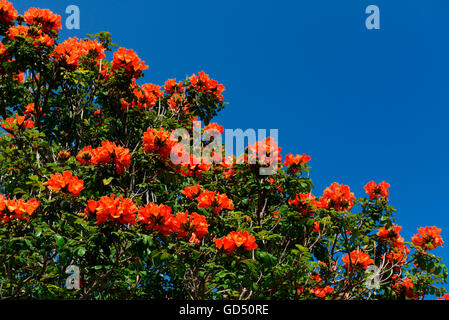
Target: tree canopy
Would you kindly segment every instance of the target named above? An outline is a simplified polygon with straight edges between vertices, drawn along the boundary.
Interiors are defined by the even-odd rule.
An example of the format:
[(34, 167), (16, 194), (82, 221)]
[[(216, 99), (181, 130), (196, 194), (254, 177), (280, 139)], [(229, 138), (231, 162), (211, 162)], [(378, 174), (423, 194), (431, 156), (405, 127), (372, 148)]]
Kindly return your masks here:
[[(143, 83), (144, 73), (149, 68), (132, 49), (118, 47), (106, 31), (82, 39), (72, 38), (60, 42), (61, 17), (47, 9), (31, 8), (20, 16), (9, 1), (0, 0), (0, 113), (1, 117), (0, 152), (0, 299), (69, 299), (421, 299), (428, 295), (444, 296), (445, 290), (437, 285), (446, 283), (447, 267), (430, 251), (443, 244), (439, 228), (423, 226), (409, 242), (402, 238), (389, 199), (389, 183), (370, 181), (365, 187), (366, 197), (357, 199), (348, 186), (335, 182), (319, 196), (313, 194), (313, 184), (308, 175), (310, 156), (283, 154), (275, 139), (268, 137), (247, 146), (242, 155), (228, 156), (219, 141), (224, 127), (211, 121), (224, 106), (224, 86), (202, 71), (183, 80), (169, 79), (162, 85)], [(195, 141), (194, 137), (172, 135), (175, 130), (190, 133), (195, 129), (210, 139)], [(279, 168), (271, 175), (263, 175), (261, 169), (277, 163)], [(76, 269), (80, 282), (74, 287), (67, 280)], [(177, 163), (172, 159), (177, 156), (184, 161)]]

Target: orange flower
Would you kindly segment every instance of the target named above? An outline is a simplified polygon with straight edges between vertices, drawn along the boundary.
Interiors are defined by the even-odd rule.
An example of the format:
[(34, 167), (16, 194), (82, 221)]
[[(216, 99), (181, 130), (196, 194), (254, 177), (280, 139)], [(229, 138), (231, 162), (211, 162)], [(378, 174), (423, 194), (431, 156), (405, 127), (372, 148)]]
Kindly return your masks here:
[(80, 40), (76, 38), (70, 38), (55, 47), (55, 52), (56, 52), (54, 56), (56, 60), (65, 63), (66, 67), (77, 68), (82, 59), (89, 59), (96, 62), (98, 64), (100, 60), (104, 59), (106, 57), (104, 53), (105, 49), (102, 44), (95, 39), (95, 41), (87, 40)]
[(93, 200), (88, 200), (88, 203), (85, 209), (84, 208), (84, 213), (88, 216), (90, 216), (95, 213), (98, 206), (98, 202)]
[(144, 61), (142, 61), (132, 49), (119, 48), (113, 55), (113, 62), (112, 67), (114, 70), (118, 69), (123, 68), (129, 77), (136, 79), (141, 76), (143, 70), (149, 69), (148, 68)]
[(231, 178), (235, 173), (237, 171), (232, 167), (236, 164), (237, 160), (235, 156), (233, 154), (232, 156), (228, 156), (223, 158), (223, 160), (221, 164), (221, 166), (224, 170), (224, 178), (227, 179)]
[(281, 163), (282, 157), (280, 153), (282, 149), (280, 147), (278, 148), (277, 144), (273, 138), (269, 137), (264, 140), (259, 141), (254, 144), (247, 147), (247, 151), (244, 156), (244, 158), (247, 163), (254, 164), (258, 162), (262, 165), (270, 165), (273, 163)]
[(219, 132), (221, 134), (223, 134), (224, 130), (222, 126), (217, 124), (218, 123), (211, 123), (207, 125), (204, 129), (204, 131), (211, 130), (215, 130)]
[(392, 287), (400, 294), (405, 294), (408, 298), (412, 299), (416, 299), (419, 297), (418, 296), (414, 294), (414, 285), (412, 281), (408, 278), (404, 278), (402, 279), (396, 279), (395, 282)]
[(144, 133), (143, 140), (143, 148), (145, 152), (150, 153), (155, 153), (159, 154), (164, 158), (169, 158), (172, 148), (172, 147), (178, 142), (170, 138), (170, 133), (161, 128), (158, 130), (151, 128)]
[[(102, 141), (101, 146), (91, 151), (86, 148), (82, 150), (83, 154), (80, 155), (86, 159), (89, 157), (89, 151), (92, 155), (91, 162), (95, 165), (105, 165), (110, 163), (114, 164), (117, 174), (122, 174), (125, 169), (128, 169), (131, 162), (131, 156), (129, 153), (129, 149), (119, 146), (112, 142), (108, 141)], [(78, 153), (78, 160), (82, 159)]]
[(200, 194), (196, 200), (198, 201), (198, 208), (202, 208), (207, 209), (212, 206), (215, 200), (215, 198), (216, 192), (205, 190)]
[(216, 195), (216, 204), (214, 207), (214, 213), (216, 213), (216, 214), (220, 212), (224, 209), (231, 210), (235, 209), (234, 208), (232, 200), (228, 198), (226, 194), (222, 194), (218, 193)]
[(365, 269), (370, 265), (374, 263), (374, 260), (370, 258), (370, 256), (366, 253), (360, 250), (353, 250), (349, 255), (347, 254), (343, 257), (342, 261), (346, 264), (346, 268), (347, 270), (351, 270), (353, 268), (360, 268)]
[(297, 172), (301, 170), (301, 166), (305, 166), (311, 159), (311, 157), (304, 154), (303, 155), (299, 155), (293, 156), (293, 154), (287, 154), (285, 162), (284, 160), (284, 165), (288, 167), (289, 170), (293, 172)]
[(449, 300), (449, 294), (444, 294), (445, 295), (440, 297), (436, 300)]
[(7, 36), (10, 40), (14, 40), (17, 36), (24, 36), (28, 34), (29, 26), (19, 25), (17, 26), (12, 26), (8, 29)]
[(400, 230), (401, 231), (402, 227), (397, 225), (393, 224), (392, 229), (386, 229), (386, 226), (379, 228), (379, 232), (378, 230), (377, 236), (382, 239), (390, 242), (393, 246), (394, 247), (403, 244), (404, 240), (399, 234)]
[(54, 45), (55, 40), (41, 30), (32, 30), (27, 26), (21, 25), (16, 26), (12, 26), (8, 29), (7, 36), (10, 40), (14, 40), (17, 36), (21, 36), (25, 37), (25, 40), (35, 46), (41, 46), (41, 45), (49, 47)]
[(213, 191), (205, 190), (197, 197), (198, 204), (198, 208), (207, 209), (211, 207), (213, 208), (215, 214), (219, 213), (224, 209), (233, 210), (234, 208), (232, 200), (227, 197), (226, 194), (221, 194)]
[(189, 198), (191, 200), (195, 198), (200, 194), (201, 188), (199, 184), (195, 186), (189, 186), (185, 188), (185, 189), (180, 192)]
[(81, 191), (84, 189), (84, 182), (75, 176), (73, 176), (72, 172), (68, 171), (64, 171), (63, 174), (58, 173), (51, 175), (49, 180), (47, 181), (47, 185), (50, 190), (57, 191), (61, 191), (64, 193), (68, 193), (74, 196), (79, 196)]
[(2, 43), (0, 41), (0, 62), (3, 57), (1, 56), (6, 56), (7, 50), (6, 46)]
[[(177, 213), (175, 218), (173, 222), (174, 231), (178, 233), (178, 237), (189, 237), (196, 243), (200, 242), (196, 240), (203, 238), (201, 237), (208, 233), (208, 225), (205, 216), (200, 215), (195, 212), (189, 215), (188, 210), (183, 213)], [(194, 235), (193, 239), (191, 237)]]
[(178, 93), (184, 91), (183, 82), (181, 81), (180, 80), (178, 84), (176, 81), (176, 79), (170, 79), (165, 82), (164, 89), (166, 93), (171, 94)]
[(301, 194), (296, 194), (296, 196), (293, 200), (291, 199), (288, 200), (289, 205), (291, 205), (295, 207), (301, 213), (303, 217), (312, 216), (319, 205), (319, 204), (318, 200), (317, 202), (315, 196), (310, 193), (299, 193)]
[(233, 231), (226, 236), (222, 239), (218, 239), (214, 238), (213, 240), (219, 250), (222, 249), (229, 255), (237, 249), (241, 248), (249, 251), (258, 248), (257, 243), (256, 245), (254, 236), (249, 235), (248, 231), (243, 232), (239, 231)]
[(364, 188), (366, 192), (369, 196), (370, 200), (374, 200), (379, 198), (380, 197), (387, 199), (389, 195), (389, 193), (388, 189), (391, 185), (384, 181), (382, 182), (377, 186), (377, 185), (374, 181), (370, 181)]
[(78, 162), (79, 162), (84, 165), (89, 165), (93, 164), (92, 161), (92, 160), (94, 156), (94, 152), (91, 146), (86, 146), (88, 147), (84, 147), (78, 154), (76, 158), (77, 158)]
[(225, 87), (221, 84), (219, 84), (216, 80), (210, 79), (208, 75), (201, 71), (197, 77), (194, 73), (189, 79), (190, 83), (189, 89), (193, 89), (202, 93), (207, 94), (212, 94), (216, 96), (217, 100), (222, 101), (223, 97), (222, 93), (225, 91)]
[(350, 210), (354, 205), (353, 201), (356, 199), (354, 195), (350, 190), (349, 186), (345, 185), (341, 185), (335, 182), (332, 185), (324, 190), (324, 195), (320, 199), (320, 208), (329, 209), (333, 208), (338, 211)]
[(10, 23), (14, 21), (15, 20), (18, 13), (15, 9), (11, 3), (5, 0), (0, 0), (0, 23)]
[(184, 95), (179, 93), (173, 93), (167, 100), (167, 101), (169, 105), (169, 109), (175, 113), (184, 112), (184, 113), (188, 113), (189, 109), (188, 107), (189, 105)]
[(395, 247), (393, 247), (391, 251), (385, 255), (386, 260), (391, 264), (396, 264), (394, 265), (400, 266), (404, 265), (406, 262), (406, 258), (410, 251), (410, 250), (407, 246), (403, 245)]
[(141, 208), (140, 206), (137, 217), (137, 221), (144, 225), (147, 230), (158, 231), (165, 235), (173, 233), (173, 223), (174, 217), (171, 213), (171, 208), (167, 206), (162, 204), (158, 205), (154, 203), (150, 203)]
[[(181, 166), (180, 172), (182, 176), (189, 176), (193, 177), (195, 176), (199, 178), (204, 174), (202, 173), (209, 171), (211, 168), (211, 163), (206, 163), (209, 162), (202, 158), (198, 157), (191, 153), (190, 157), (190, 161), (187, 162), (189, 163), (183, 163)], [(180, 154), (181, 158), (184, 154), (181, 149)]]
[(319, 221), (315, 221), (313, 225), (313, 231), (319, 233), (321, 231), (320, 226), (320, 225)]
[(107, 221), (111, 221), (116, 222), (122, 224), (135, 224), (137, 208), (130, 198), (116, 197), (113, 193), (109, 197), (105, 196), (100, 199), (97, 204), (98, 205), (95, 211), (97, 218), (97, 224), (102, 224)]
[(418, 228), (418, 233), (412, 237), (412, 242), (423, 250), (432, 250), (439, 246), (443, 246), (443, 240), (441, 236), (440, 237), (441, 229), (434, 226), (432, 227)]
[(324, 297), (332, 292), (333, 292), (333, 287), (327, 286), (323, 288), (317, 287), (311, 289), (311, 290), (316, 296), (320, 298), (324, 298)]
[(23, 199), (13, 200), (6, 199), (3, 195), (0, 194), (0, 220), (6, 223), (13, 219), (22, 220), (29, 220), (29, 216), (33, 215), (37, 209), (40, 205), (40, 201), (33, 198), (26, 202)]
[(15, 132), (16, 128), (20, 130), (25, 129), (30, 129), (34, 127), (34, 121), (30, 119), (28, 119), (24, 116), (20, 116), (16, 114), (16, 118), (6, 118), (5, 121), (6, 122), (1, 125), (2, 128), (10, 132)]
[(27, 115), (34, 115), (36, 111), (35, 108), (35, 104), (33, 103), (29, 103), (31, 104), (28, 104), (25, 108), (24, 114)]
[(62, 28), (61, 21), (61, 17), (48, 9), (44, 9), (30, 8), (24, 15), (25, 22), (29, 24), (34, 24), (42, 27), (42, 30), (47, 33), (51, 31), (58, 32)]
[(160, 86), (149, 83), (141, 86), (136, 85), (133, 90), (134, 96), (133, 102), (129, 103), (122, 99), (122, 109), (128, 109), (136, 107), (141, 110), (153, 108), (159, 100), (163, 95), (163, 93), (160, 89)]

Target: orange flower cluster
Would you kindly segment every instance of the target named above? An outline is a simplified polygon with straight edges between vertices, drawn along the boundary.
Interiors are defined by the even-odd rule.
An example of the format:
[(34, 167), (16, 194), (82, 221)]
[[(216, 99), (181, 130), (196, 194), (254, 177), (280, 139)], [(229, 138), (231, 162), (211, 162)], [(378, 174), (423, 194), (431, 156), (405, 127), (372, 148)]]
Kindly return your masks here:
[(176, 218), (172, 220), (172, 225), (173, 231), (178, 233), (178, 238), (189, 238), (189, 242), (194, 243), (200, 243), (199, 239), (208, 233), (208, 225), (205, 216), (200, 215), (195, 212), (189, 215), (188, 210), (183, 213), (177, 213)]
[(399, 245), (391, 248), (391, 251), (385, 255), (386, 260), (390, 263), (388, 264), (393, 264), (399, 267), (405, 265), (407, 256), (410, 252), (410, 250), (406, 245), (402, 244), (404, 245)]
[(11, 3), (5, 0), (0, 0), (0, 23), (9, 23), (13, 22), (16, 18), (18, 13), (15, 9)]
[(338, 211), (350, 210), (354, 205), (353, 201), (356, 199), (354, 193), (350, 192), (349, 186), (345, 185), (341, 185), (335, 182), (331, 186), (325, 189), (323, 195), (320, 199), (320, 208), (326, 209), (330, 209), (332, 208)]
[(7, 34), (8, 39), (13, 40), (18, 36), (26, 36), (28, 35), (29, 27), (24, 25), (19, 25), (17, 26), (11, 26), (8, 30)]
[(273, 138), (269, 137), (264, 140), (258, 141), (253, 145), (247, 146), (247, 153), (245, 153), (244, 158), (245, 162), (252, 164), (258, 162), (262, 165), (270, 165), (274, 162), (281, 163), (282, 157), (280, 153), (282, 149), (277, 147), (277, 143), (275, 142)]
[(23, 113), (28, 116), (34, 116), (36, 112), (35, 108), (35, 104), (33, 103), (28, 104), (25, 108), (25, 109)]
[(217, 124), (218, 123), (209, 123), (204, 129), (204, 131), (212, 130), (216, 130), (221, 134), (223, 134), (224, 130), (222, 126)]
[(47, 182), (48, 189), (55, 191), (60, 191), (66, 194), (69, 194), (75, 197), (80, 195), (81, 192), (84, 188), (84, 182), (75, 176), (73, 176), (72, 172), (68, 171), (64, 171), (62, 175), (61, 173), (52, 174)]
[(233, 155), (234, 156), (229, 156), (224, 158), (222, 164), (221, 162), (221, 166), (223, 169), (224, 178), (227, 179), (231, 178), (236, 173), (236, 169), (233, 168), (233, 167), (237, 162), (237, 160), (235, 156)]
[(169, 79), (165, 82), (164, 87), (165, 93), (170, 94), (176, 94), (181, 92), (184, 91), (183, 83), (182, 81), (176, 82), (176, 79)]
[(309, 289), (305, 289), (304, 287), (298, 287), (297, 290), (298, 294), (301, 295), (305, 292), (313, 293), (316, 297), (320, 298), (324, 298), (329, 294), (333, 292), (334, 288), (329, 286), (322, 287), (318, 284), (322, 281), (322, 279), (319, 274), (315, 274), (317, 275), (313, 275), (311, 281), (315, 286)]
[[(196, 177), (201, 178), (202, 174), (208, 171), (212, 168), (211, 167), (210, 161), (206, 161), (204, 158), (196, 157), (194, 154), (190, 155), (190, 161), (181, 165), (179, 170), (181, 175), (184, 176)], [(182, 155), (182, 150), (179, 151), (180, 155), (181, 157)]]
[(112, 67), (114, 70), (124, 68), (129, 77), (136, 79), (141, 76), (142, 72), (148, 68), (144, 61), (141, 60), (135, 52), (131, 49), (120, 48), (113, 54), (113, 62)]
[(10, 40), (14, 40), (18, 36), (22, 36), (26, 37), (26, 40), (30, 42), (35, 46), (44, 46), (49, 47), (55, 44), (55, 40), (51, 37), (45, 33), (41, 30), (30, 32), (30, 27), (22, 25), (17, 26), (11, 26), (8, 30), (7, 36)]
[(5, 45), (4, 44), (0, 42), (0, 61), (2, 61), (3, 57), (6, 57), (7, 53), (7, 49)]
[(82, 164), (87, 165), (105, 165), (110, 163), (114, 164), (117, 174), (122, 174), (125, 169), (128, 169), (131, 161), (131, 156), (129, 153), (129, 149), (119, 146), (112, 142), (108, 141), (102, 141), (100, 147), (94, 149), (90, 146), (85, 147), (79, 152), (77, 156), (77, 160)]
[(158, 130), (151, 128), (144, 133), (143, 138), (143, 148), (145, 152), (150, 153), (155, 153), (160, 155), (164, 158), (169, 158), (172, 148), (177, 142), (173, 139), (170, 138), (170, 133), (162, 128)]
[(6, 118), (5, 121), (6, 123), (1, 124), (1, 127), (9, 132), (15, 132), (17, 128), (18, 129), (20, 130), (25, 129), (29, 129), (34, 127), (34, 121), (30, 119), (29, 118), (28, 120), (26, 116), (20, 116), (16, 114), (15, 118)]
[(197, 76), (194, 74), (189, 78), (190, 82), (189, 88), (196, 90), (202, 93), (215, 95), (219, 101), (223, 101), (223, 97), (222, 93), (225, 91), (225, 87), (217, 81), (209, 78), (209, 76), (202, 71)]
[(213, 208), (214, 213), (217, 214), (221, 212), (221, 211), (225, 209), (229, 210), (233, 210), (234, 206), (232, 200), (228, 198), (226, 194), (221, 194), (217, 192), (212, 191), (204, 190), (196, 199), (198, 203), (198, 208), (206, 209)]
[(61, 17), (48, 9), (30, 8), (24, 15), (25, 22), (31, 25), (32, 24), (40, 26), (45, 33), (48, 33), (52, 31), (57, 32), (62, 29), (61, 21)]
[(418, 297), (414, 292), (414, 285), (412, 281), (408, 278), (404, 278), (402, 279), (396, 274), (391, 277), (394, 282), (392, 286), (395, 291), (400, 295), (404, 294), (406, 296), (411, 299), (418, 299)]
[(315, 221), (313, 225), (313, 231), (317, 233), (321, 232), (320, 225), (319, 221)]
[(26, 202), (22, 199), (17, 200), (11, 199), (12, 200), (7, 199), (2, 195), (0, 193), (0, 220), (6, 223), (14, 219), (23, 220), (29, 220), (29, 216), (33, 215), (36, 210), (40, 205), (40, 201), (33, 198)]
[(311, 157), (304, 154), (303, 155), (299, 155), (293, 156), (293, 154), (289, 154), (287, 155), (286, 156), (286, 160), (284, 161), (284, 165), (291, 171), (294, 172), (298, 172), (302, 169), (300, 168), (304, 166), (311, 160)]
[(136, 107), (141, 110), (146, 109), (150, 109), (154, 107), (159, 99), (163, 96), (163, 92), (160, 90), (160, 86), (149, 83), (141, 86), (136, 86), (133, 91), (136, 100), (129, 103), (122, 99), (122, 109), (127, 109)]
[(179, 213), (175, 216), (171, 214), (171, 208), (165, 205), (159, 205), (152, 203), (150, 203), (140, 208), (137, 217), (137, 221), (144, 225), (147, 230), (158, 231), (164, 235), (171, 235), (169, 234), (177, 233), (178, 238), (189, 238), (189, 242), (194, 243), (199, 243), (199, 241), (204, 235), (208, 233), (208, 225), (205, 216), (200, 215), (195, 212), (189, 215), (189, 212)]
[(61, 61), (65, 63), (68, 67), (77, 68), (83, 56), (84, 57), (89, 57), (98, 64), (100, 59), (101, 60), (106, 57), (104, 53), (105, 49), (102, 44), (95, 39), (95, 42), (88, 39), (84, 40), (80, 40), (76, 38), (70, 38), (55, 47), (56, 54), (54, 56), (57, 61)]
[(183, 194), (187, 197), (192, 200), (197, 197), (198, 197), (201, 191), (201, 187), (199, 184), (195, 186), (188, 186), (183, 190), (180, 192)]
[(342, 259), (342, 260), (346, 265), (346, 269), (350, 271), (353, 268), (360, 268), (365, 269), (370, 265), (374, 263), (374, 260), (370, 258), (370, 256), (366, 253), (360, 250), (354, 250), (348, 255), (347, 253)]
[(432, 250), (439, 246), (443, 246), (443, 240), (440, 234), (442, 230), (434, 226), (430, 227), (419, 228), (417, 234), (412, 237), (412, 242), (423, 250)]
[(319, 206), (319, 202), (317, 201), (315, 196), (310, 193), (299, 193), (301, 194), (296, 194), (294, 199), (289, 199), (288, 201), (289, 205), (293, 206), (301, 213), (303, 217), (312, 216), (313, 216), (314, 212)]
[(369, 196), (370, 200), (375, 200), (381, 197), (386, 199), (389, 195), (389, 191), (388, 189), (391, 185), (384, 181), (377, 185), (374, 181), (370, 181), (364, 188), (366, 192)]
[(165, 205), (158, 205), (154, 203), (150, 203), (140, 208), (137, 217), (137, 221), (144, 225), (147, 230), (158, 231), (165, 235), (173, 233), (172, 221), (174, 217), (171, 213), (172, 209)]
[(134, 224), (136, 220), (137, 207), (130, 198), (116, 197), (113, 193), (109, 197), (107, 196), (101, 197), (99, 201), (89, 200), (87, 206), (83, 212), (88, 216), (95, 214), (97, 220), (96, 224), (100, 225), (108, 221), (112, 221), (121, 224)]
[(399, 266), (403, 265), (406, 261), (406, 257), (410, 250), (404, 243), (404, 238), (399, 235), (400, 230), (401, 231), (402, 227), (394, 224), (393, 225), (392, 229), (387, 229), (386, 226), (380, 228), (377, 234), (378, 237), (383, 240), (388, 242), (390, 244), (391, 248), (390, 252), (386, 254), (386, 258), (390, 263), (395, 264)]
[(399, 234), (400, 230), (401, 231), (402, 227), (397, 225), (393, 224), (392, 229), (387, 229), (386, 226), (382, 227), (378, 230), (377, 236), (382, 239), (388, 241), (394, 245), (397, 244), (401, 244), (405, 241), (404, 240)]
[(436, 300), (449, 300), (449, 294), (444, 294), (445, 295), (440, 297)]
[(21, 72), (20, 69), (17, 73), (13, 73), (13, 79), (18, 82), (20, 83), (24, 83), (25, 81), (24, 72)]
[(332, 293), (334, 288), (329, 286), (327, 286), (323, 288), (319, 287), (315, 287), (311, 289), (311, 292), (315, 294), (315, 296), (320, 297), (318, 298), (323, 298), (327, 296), (328, 294)]
[(221, 250), (222, 248), (226, 254), (230, 254), (236, 250), (240, 248), (250, 251), (259, 247), (255, 242), (255, 236), (249, 235), (248, 231), (243, 232), (239, 231), (233, 231), (226, 236), (220, 239), (214, 238), (213, 241), (215, 242), (217, 249)]

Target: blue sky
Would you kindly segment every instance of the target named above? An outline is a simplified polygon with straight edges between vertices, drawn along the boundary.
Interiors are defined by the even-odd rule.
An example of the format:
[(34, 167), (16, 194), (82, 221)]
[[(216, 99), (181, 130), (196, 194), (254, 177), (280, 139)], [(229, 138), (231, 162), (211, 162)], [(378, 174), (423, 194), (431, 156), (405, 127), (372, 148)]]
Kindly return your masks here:
[[(66, 19), (65, 8), (72, 4), (79, 6), (81, 13), (81, 30), (62, 30), (63, 38), (110, 30), (115, 42), (122, 46), (135, 49), (150, 68), (146, 72), (145, 81), (160, 84), (170, 77), (180, 79), (203, 70), (226, 86), (225, 99), (230, 104), (215, 120), (226, 128), (279, 128), (279, 141), (284, 153), (305, 153), (312, 156), (311, 175), (318, 195), (334, 181), (350, 185), (357, 196), (364, 196), (363, 186), (370, 180), (390, 182), (390, 203), (398, 209), (397, 222), (404, 227), (402, 233), (407, 242), (420, 226), (435, 225), (443, 229), (444, 247), (433, 251), (449, 262), (449, 200), (447, 188), (449, 181), (449, 151), (447, 122), (449, 118), (449, 2), (445, 0), (404, 0), (338, 1), (332, 0), (286, 1), (179, 1), (57, 0), (12, 1), (21, 14), (30, 6), (49, 8)], [(381, 30), (365, 29), (365, 8), (372, 3), (380, 8)]]

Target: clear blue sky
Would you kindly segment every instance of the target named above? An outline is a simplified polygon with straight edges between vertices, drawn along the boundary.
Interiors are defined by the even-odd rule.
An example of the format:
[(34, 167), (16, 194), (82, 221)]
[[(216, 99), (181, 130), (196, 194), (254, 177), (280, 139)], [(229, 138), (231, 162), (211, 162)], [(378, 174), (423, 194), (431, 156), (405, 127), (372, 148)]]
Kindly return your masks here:
[[(81, 30), (63, 30), (63, 38), (110, 30), (116, 43), (135, 50), (150, 67), (144, 81), (160, 84), (172, 77), (180, 79), (203, 70), (226, 86), (225, 98), (230, 104), (215, 120), (226, 128), (279, 128), (279, 143), (285, 153), (305, 153), (311, 155), (312, 177), (318, 195), (334, 181), (350, 185), (357, 196), (364, 196), (363, 186), (370, 180), (390, 182), (391, 204), (398, 209), (397, 220), (404, 227), (402, 234), (408, 242), (419, 226), (435, 225), (443, 229), (444, 248), (435, 250), (449, 266), (449, 160), (448, 122), (449, 113), (449, 0), (362, 0), (340, 1), (331, 0), (285, 1), (185, 1), (52, 0), (12, 1), (21, 14), (30, 6), (49, 8), (66, 18), (65, 9), (70, 4), (78, 5), (81, 12)], [(381, 30), (366, 30), (365, 25), (365, 8), (372, 3), (380, 7)]]

